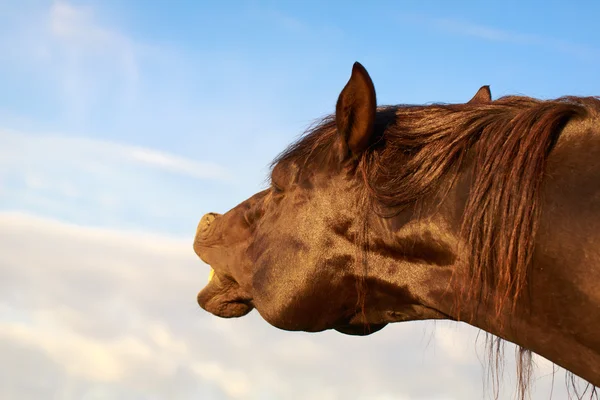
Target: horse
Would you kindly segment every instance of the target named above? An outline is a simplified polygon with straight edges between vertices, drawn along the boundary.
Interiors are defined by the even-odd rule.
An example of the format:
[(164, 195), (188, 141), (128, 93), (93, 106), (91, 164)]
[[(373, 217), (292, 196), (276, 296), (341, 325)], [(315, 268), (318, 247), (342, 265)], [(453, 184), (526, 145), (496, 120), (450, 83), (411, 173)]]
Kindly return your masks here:
[(524, 399), (531, 370), (531, 351), (538, 354), (589, 382), (593, 392), (600, 383), (600, 126), (600, 98), (567, 96), (548, 101), (521, 96), (506, 96), (493, 100), (488, 85), (481, 88), (467, 103), (447, 104), (378, 106), (373, 81), (358, 61), (338, 98), (334, 113), (317, 122), (271, 163), (269, 187), (257, 193), (224, 214), (208, 213), (200, 219), (193, 244), (194, 252), (211, 267), (209, 283), (196, 295), (199, 306), (208, 312), (223, 318), (242, 317), (255, 308), (264, 320), (275, 327), (290, 331), (318, 332), (331, 329), (350, 335), (371, 335), (393, 322), (442, 319), (465, 322), (494, 336), (493, 349), (504, 340), (518, 345), (518, 394)]

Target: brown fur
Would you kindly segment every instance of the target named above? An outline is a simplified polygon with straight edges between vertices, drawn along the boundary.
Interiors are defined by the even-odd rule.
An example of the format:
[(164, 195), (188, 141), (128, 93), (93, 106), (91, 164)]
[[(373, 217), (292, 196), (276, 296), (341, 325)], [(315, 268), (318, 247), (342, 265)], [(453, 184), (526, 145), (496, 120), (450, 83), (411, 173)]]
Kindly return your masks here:
[[(514, 307), (526, 287), (529, 268), (533, 253), (540, 209), (540, 192), (545, 170), (545, 162), (566, 123), (575, 118), (583, 118), (600, 111), (600, 99), (596, 97), (566, 97), (546, 101), (525, 97), (507, 96), (488, 103), (476, 97), (477, 101), (461, 104), (422, 106), (392, 106), (379, 108), (376, 123), (381, 134), (371, 143), (371, 148), (362, 154), (358, 167), (366, 188), (364, 202), (378, 212), (392, 216), (454, 183), (460, 171), (467, 165), (475, 170), (463, 217), (462, 234), (469, 246), (470, 272), (469, 282), (458, 282), (456, 305), (458, 316), (463, 302), (492, 300), (497, 317), (508, 307)], [(321, 120), (299, 141), (273, 160), (272, 167), (283, 160), (305, 166), (328, 159), (336, 139), (335, 114)], [(519, 398), (525, 398), (532, 370), (531, 351), (517, 346), (517, 366)], [(501, 338), (487, 336), (491, 372), (496, 396), (503, 355)], [(362, 270), (366, 269), (367, 237), (365, 224), (362, 235), (361, 256), (356, 256)], [(579, 394), (572, 381), (573, 391), (579, 399), (591, 389), (591, 397), (598, 395), (592, 385)], [(365, 301), (364, 282), (358, 281), (359, 301)], [(470, 158), (471, 149), (478, 148), (477, 156)], [(484, 288), (496, 288), (492, 292)]]
[(531, 350), (596, 384), (600, 382), (600, 344), (595, 326), (600, 317), (595, 287), (600, 277), (600, 252), (597, 247), (600, 208), (598, 122), (600, 98), (567, 97), (545, 101), (524, 97), (509, 96), (493, 101), (486, 85), (466, 104), (376, 107), (375, 89), (366, 70), (356, 62), (349, 81), (337, 100), (336, 115), (324, 118), (274, 161), (270, 188), (256, 194), (223, 215), (209, 214), (201, 221), (193, 247), (198, 255), (215, 269), (215, 277), (198, 295), (199, 306), (221, 317), (241, 317), (256, 308), (265, 320), (280, 329), (316, 332), (332, 328), (345, 334), (368, 335), (391, 323), (423, 319), (450, 319), (464, 321), (498, 337), (487, 336), (490, 370), (496, 394), (503, 360), (502, 337), (518, 345), (517, 364), (519, 398), (525, 398), (532, 368)]

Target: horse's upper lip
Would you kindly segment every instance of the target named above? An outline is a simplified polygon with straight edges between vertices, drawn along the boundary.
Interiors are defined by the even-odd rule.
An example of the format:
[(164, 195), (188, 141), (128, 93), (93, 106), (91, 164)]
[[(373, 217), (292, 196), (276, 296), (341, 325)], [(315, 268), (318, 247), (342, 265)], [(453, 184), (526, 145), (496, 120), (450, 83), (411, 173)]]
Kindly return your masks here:
[(205, 239), (209, 236), (211, 231), (213, 227), (214, 221), (222, 215), (214, 213), (208, 213), (203, 216), (200, 220), (197, 226), (196, 233), (196, 237)]
[(196, 233), (194, 240), (193, 247), (196, 254), (206, 263), (210, 263), (205, 257), (206, 250), (212, 248), (216, 243), (217, 237), (215, 237), (215, 226), (214, 221), (221, 216), (215, 213), (208, 213), (201, 218), (197, 226)]

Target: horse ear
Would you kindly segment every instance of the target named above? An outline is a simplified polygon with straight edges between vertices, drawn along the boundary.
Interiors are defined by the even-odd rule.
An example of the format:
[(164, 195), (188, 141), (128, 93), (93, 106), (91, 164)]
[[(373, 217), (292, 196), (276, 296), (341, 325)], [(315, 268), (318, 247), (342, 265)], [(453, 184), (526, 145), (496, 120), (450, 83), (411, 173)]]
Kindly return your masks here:
[(488, 85), (486, 85), (481, 87), (473, 97), (472, 99), (467, 102), (467, 104), (486, 104), (491, 102), (492, 100), (491, 93), (490, 89)]
[(338, 131), (342, 139), (343, 157), (347, 156), (349, 150), (353, 156), (357, 156), (367, 149), (371, 138), (374, 132), (376, 109), (376, 97), (374, 85), (366, 69), (360, 63), (355, 62), (352, 69), (352, 73), (348, 82), (340, 94), (336, 106), (336, 123)]

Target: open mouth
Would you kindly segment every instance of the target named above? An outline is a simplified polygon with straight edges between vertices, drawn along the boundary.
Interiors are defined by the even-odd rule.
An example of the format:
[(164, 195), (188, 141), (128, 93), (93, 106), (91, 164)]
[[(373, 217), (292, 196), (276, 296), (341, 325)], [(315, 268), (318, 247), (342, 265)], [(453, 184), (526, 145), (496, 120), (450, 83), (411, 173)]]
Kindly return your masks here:
[[(254, 308), (251, 297), (248, 293), (243, 291), (239, 284), (231, 277), (225, 273), (220, 273), (211, 266), (206, 286), (197, 294), (197, 301), (201, 308), (217, 316), (225, 318), (231, 318), (244, 316)], [(207, 239), (214, 235), (214, 221), (222, 216), (215, 213), (210, 213), (203, 216), (197, 227), (196, 234), (194, 241), (194, 250), (200, 259), (207, 264), (215, 261), (214, 248), (212, 247)]]

